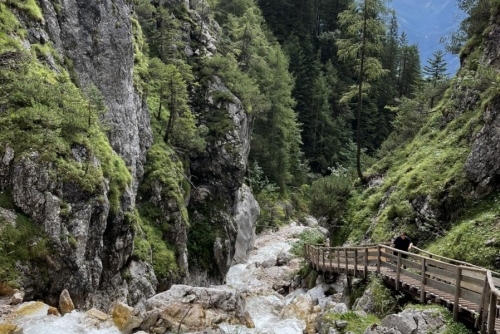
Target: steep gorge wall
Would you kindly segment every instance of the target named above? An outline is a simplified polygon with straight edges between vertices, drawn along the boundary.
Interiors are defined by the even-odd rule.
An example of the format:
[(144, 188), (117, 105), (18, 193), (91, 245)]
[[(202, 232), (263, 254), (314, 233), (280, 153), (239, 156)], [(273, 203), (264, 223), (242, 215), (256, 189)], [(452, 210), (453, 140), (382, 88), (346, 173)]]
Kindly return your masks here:
[[(16, 213), (26, 215), (47, 234), (51, 244), (51, 253), (40, 262), (17, 263), (17, 268), (24, 274), (19, 283), (28, 291), (27, 298), (44, 298), (54, 305), (61, 290), (68, 288), (78, 307), (96, 306), (106, 308), (113, 300), (124, 300), (135, 305), (155, 293), (157, 282), (151, 265), (132, 257), (138, 217), (135, 210), (138, 193), (147, 163), (148, 149), (154, 144), (148, 108), (143, 96), (139, 95), (134, 78), (134, 50), (131, 17), (133, 10), (128, 1), (40, 0), (39, 4), (43, 14), (43, 20), (31, 20), (21, 11), (11, 7), (27, 33), (28, 38), (21, 41), (28, 50), (36, 44), (50, 44), (58, 55), (48, 54), (42, 62), (56, 73), (60, 73), (59, 66), (64, 66), (82, 90), (93, 85), (101, 92), (106, 108), (104, 122), (111, 147), (109, 154), (118, 154), (124, 161), (132, 180), (121, 190), (117, 206), (109, 199), (113, 178), (105, 177), (93, 191), (89, 192), (77, 183), (63, 180), (55, 176), (60, 172), (54, 164), (45, 161), (39, 152), (17, 152), (6, 143), (1, 143), (3, 155), (0, 164), (0, 191), (10, 194)], [(253, 245), (254, 226), (258, 213), (258, 206), (248, 188), (242, 187), (247, 162), (251, 129), (250, 119), (234, 94), (233, 103), (216, 107), (226, 112), (234, 127), (216, 140), (208, 143), (206, 151), (191, 157), (189, 173), (194, 185), (188, 197), (192, 232), (201, 226), (206, 229), (198, 232), (211, 234), (208, 254), (215, 254), (218, 270), (210, 271), (193, 260), (194, 268), (189, 268), (187, 247), (188, 225), (179, 218), (181, 209), (159, 187), (150, 202), (161, 209), (164, 214), (173, 217), (174, 225), (168, 240), (174, 240), (178, 264), (182, 269), (183, 276), (174, 279), (202, 284), (221, 281), (236, 252), (241, 260)], [(196, 11), (189, 10), (191, 18), (203, 28), (199, 30), (185, 25), (186, 56), (209, 55), (216, 50), (209, 30), (212, 25), (203, 21)], [(72, 145), (70, 162), (77, 164), (91, 161), (93, 168), (101, 169), (103, 164), (97, 157), (92, 147)], [(218, 77), (211, 79), (211, 89), (230, 92)], [(191, 50), (191, 38), (196, 38), (202, 50)], [(4, 211), (0, 216), (1, 220), (15, 224)], [(207, 105), (214, 104), (209, 88), (206, 98)], [(175, 5), (189, 6), (189, 2), (175, 2)]]

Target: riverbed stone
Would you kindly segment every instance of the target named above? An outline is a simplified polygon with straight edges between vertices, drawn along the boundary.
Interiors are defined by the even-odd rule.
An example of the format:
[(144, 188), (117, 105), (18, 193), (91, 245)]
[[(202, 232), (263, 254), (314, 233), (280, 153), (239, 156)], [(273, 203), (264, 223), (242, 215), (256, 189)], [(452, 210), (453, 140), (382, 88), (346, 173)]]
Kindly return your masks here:
[(23, 334), (23, 329), (16, 325), (9, 323), (0, 323), (0, 334)]
[(133, 329), (138, 328), (142, 322), (142, 320), (134, 315), (134, 308), (127, 305), (123, 303), (118, 302), (114, 307), (112, 312), (112, 316), (113, 322), (120, 331), (125, 334), (131, 333)]
[(59, 300), (59, 309), (62, 315), (72, 312), (75, 308), (73, 302), (69, 293), (67, 289), (65, 289), (61, 292)]
[[(158, 311), (161, 322), (168, 328), (175, 329), (179, 328), (183, 331), (189, 332), (200, 331), (223, 322), (239, 324), (249, 327), (254, 326), (253, 321), (248, 313), (245, 313), (245, 301), (241, 294), (233, 290), (225, 289), (195, 287), (183, 285), (174, 285), (171, 289), (155, 296), (147, 300), (146, 307), (149, 312)], [(144, 322), (152, 323), (152, 315), (149, 313), (140, 328), (145, 330), (148, 325)]]

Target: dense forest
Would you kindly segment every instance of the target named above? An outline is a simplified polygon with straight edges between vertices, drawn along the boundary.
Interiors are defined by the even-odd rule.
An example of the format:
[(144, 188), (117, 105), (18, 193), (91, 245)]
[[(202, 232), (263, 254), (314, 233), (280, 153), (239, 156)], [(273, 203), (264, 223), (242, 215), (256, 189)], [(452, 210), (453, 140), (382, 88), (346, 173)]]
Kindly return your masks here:
[[(500, 3), (496, 0), (458, 0), (459, 6), (468, 16), (423, 65), (417, 48), (398, 27), (398, 16), (384, 0), (152, 0), (79, 2), (71, 9), (61, 0), (0, 0), (0, 263), (0, 281), (15, 286), (29, 284), (32, 297), (51, 298), (60, 292), (65, 277), (71, 277), (71, 289), (80, 305), (90, 305), (94, 291), (110, 291), (131, 281), (131, 267), (137, 263), (151, 265), (157, 281), (153, 289), (164, 290), (176, 282), (219, 283), (232, 263), (239, 232), (235, 216), (246, 183), (260, 206), (257, 232), (314, 214), (329, 231), (333, 244), (390, 241), (396, 232), (407, 230), (417, 244), (435, 252), (491, 268), (499, 265), (498, 195), (499, 179), (496, 116), (500, 97), (496, 41)], [(444, 51), (459, 55), (462, 69), (452, 78), (448, 78)], [(18, 261), (29, 264), (20, 271)], [(36, 281), (19, 277), (43, 277)]]

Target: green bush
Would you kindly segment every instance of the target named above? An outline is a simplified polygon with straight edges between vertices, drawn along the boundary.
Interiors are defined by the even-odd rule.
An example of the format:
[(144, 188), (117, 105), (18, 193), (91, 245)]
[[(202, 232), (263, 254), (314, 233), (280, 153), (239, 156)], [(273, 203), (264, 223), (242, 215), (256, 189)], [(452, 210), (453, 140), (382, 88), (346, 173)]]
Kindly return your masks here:
[(347, 327), (343, 330), (346, 332), (351, 332), (357, 334), (363, 334), (369, 325), (380, 324), (380, 319), (373, 315), (369, 314), (365, 315), (361, 315), (351, 311), (342, 314), (336, 313), (326, 313), (323, 317), (323, 321), (330, 324), (331, 327), (335, 328), (335, 321), (347, 321), (348, 323)]
[(293, 244), (290, 252), (295, 255), (299, 257), (304, 256), (304, 244), (324, 244), (326, 238), (318, 230), (314, 229), (305, 229), (299, 236), (299, 240)]
[(391, 290), (385, 286), (381, 278), (376, 275), (370, 275), (370, 282), (367, 287), (369, 290), (370, 288), (373, 299), (374, 310), (374, 314), (381, 318), (389, 314), (393, 313), (396, 309), (398, 305), (398, 298), (393, 296)]
[(329, 176), (321, 178), (313, 182), (311, 186), (310, 193), (311, 198), (310, 203), (310, 211), (313, 215), (321, 217), (327, 217), (328, 221), (338, 220), (343, 214), (346, 208), (346, 202), (350, 195), (352, 189), (354, 178), (353, 173), (343, 168), (336, 169), (332, 169), (332, 174)]

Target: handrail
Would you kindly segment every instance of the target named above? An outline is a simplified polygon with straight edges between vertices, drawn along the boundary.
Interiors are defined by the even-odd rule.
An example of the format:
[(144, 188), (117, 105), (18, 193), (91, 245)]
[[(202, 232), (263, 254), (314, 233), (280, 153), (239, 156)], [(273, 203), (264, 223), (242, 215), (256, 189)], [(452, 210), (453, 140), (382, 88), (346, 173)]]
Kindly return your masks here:
[[(420, 301), (425, 302), (433, 294), (436, 289), (454, 297), (448, 300), (453, 306), (453, 318), (457, 321), (464, 307), (468, 315), (476, 319), (474, 326), (483, 334), (494, 334), (496, 323), (499, 319), (497, 315), (500, 308), (500, 289), (495, 286), (493, 275), (500, 275), (499, 273), (462, 261), (451, 259), (413, 247), (422, 254), (399, 250), (386, 244), (339, 247), (329, 247), (322, 244), (311, 245), (305, 242), (304, 246), (306, 259), (311, 262), (312, 266), (319, 271), (327, 271), (347, 274), (356, 276), (361, 273), (366, 278), (369, 270), (384, 274), (386, 279), (398, 290), (405, 286), (405, 280), (409, 277), (417, 280), (420, 275)], [(404, 265), (410, 264), (404, 260), (414, 263), (409, 267), (417, 270), (408, 271)], [(475, 304), (474, 308), (469, 308), (470, 303)], [(411, 293), (411, 289), (405, 292)], [(475, 274), (465, 272), (475, 272)], [(392, 270), (394, 274), (390, 274)]]

